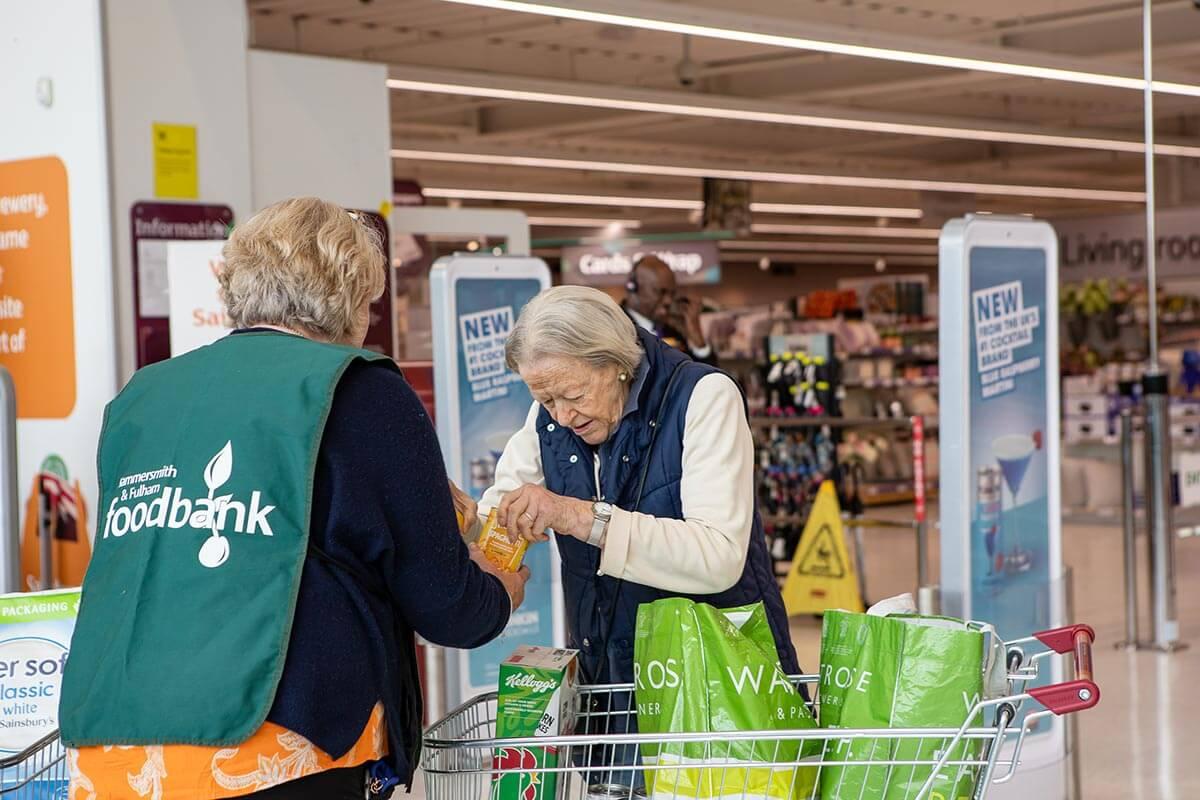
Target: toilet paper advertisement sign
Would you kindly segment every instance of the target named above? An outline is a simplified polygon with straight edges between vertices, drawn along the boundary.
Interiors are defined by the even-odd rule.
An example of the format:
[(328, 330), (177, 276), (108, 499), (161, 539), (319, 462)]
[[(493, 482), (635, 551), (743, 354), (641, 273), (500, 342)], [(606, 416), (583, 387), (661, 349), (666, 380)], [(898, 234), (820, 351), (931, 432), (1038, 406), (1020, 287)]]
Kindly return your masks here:
[(0, 595), (0, 754), (13, 754), (19, 752), (58, 728), (58, 710), (63, 669), (67, 660), (79, 605), (80, 589)]

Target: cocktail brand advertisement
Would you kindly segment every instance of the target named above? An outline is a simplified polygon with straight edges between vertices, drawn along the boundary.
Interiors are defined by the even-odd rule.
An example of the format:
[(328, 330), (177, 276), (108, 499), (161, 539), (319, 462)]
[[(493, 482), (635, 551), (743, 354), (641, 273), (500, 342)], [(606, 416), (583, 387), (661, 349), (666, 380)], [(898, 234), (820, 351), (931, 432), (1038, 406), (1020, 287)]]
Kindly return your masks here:
[(970, 547), (971, 581), (971, 616), (992, 622), (1004, 637), (1012, 638), (1051, 627), (1050, 534), (1047, 441), (1047, 391), (1046, 303), (1047, 263), (1042, 249), (1002, 247), (973, 247), (969, 259), (970, 341), (970, 460), (974, 491)]
[[(543, 288), (540, 279), (502, 275), (490, 277), (463, 275), (451, 281), (454, 307), (458, 409), (461, 456), (461, 473), (451, 477), (477, 500), (494, 481), (496, 466), (510, 437), (523, 426), (534, 400), (519, 376), (505, 365), (505, 345), (523, 306)], [(497, 683), (499, 665), (518, 643), (554, 646), (554, 585), (551, 546), (531, 546), (524, 560), (532, 572), (523, 606), (514, 613), (504, 633), (490, 644), (463, 654), (466, 662), (459, 681), (462, 688), (480, 691)]]

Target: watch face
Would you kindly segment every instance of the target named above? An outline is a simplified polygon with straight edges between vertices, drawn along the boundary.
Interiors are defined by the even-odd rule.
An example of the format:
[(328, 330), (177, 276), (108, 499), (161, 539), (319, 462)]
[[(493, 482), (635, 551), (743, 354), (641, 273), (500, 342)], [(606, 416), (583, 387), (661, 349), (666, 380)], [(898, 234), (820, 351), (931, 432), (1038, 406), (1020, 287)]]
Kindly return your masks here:
[(593, 511), (594, 515), (606, 519), (611, 518), (613, 510), (613, 506), (606, 502), (595, 502), (593, 505)]

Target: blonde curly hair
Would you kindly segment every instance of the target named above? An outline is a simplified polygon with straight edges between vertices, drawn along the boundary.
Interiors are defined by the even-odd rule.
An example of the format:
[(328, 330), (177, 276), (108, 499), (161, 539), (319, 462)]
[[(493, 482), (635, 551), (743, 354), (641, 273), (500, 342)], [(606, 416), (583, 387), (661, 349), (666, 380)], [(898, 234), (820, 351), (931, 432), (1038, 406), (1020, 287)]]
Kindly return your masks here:
[(275, 325), (294, 328), (329, 341), (345, 341), (354, 335), (362, 303), (379, 299), (384, 289), (387, 263), (377, 231), (352, 213), (336, 205), (313, 197), (293, 198), (268, 206), (234, 229), (223, 250), (225, 264), (219, 276), (220, 295), (235, 326)]

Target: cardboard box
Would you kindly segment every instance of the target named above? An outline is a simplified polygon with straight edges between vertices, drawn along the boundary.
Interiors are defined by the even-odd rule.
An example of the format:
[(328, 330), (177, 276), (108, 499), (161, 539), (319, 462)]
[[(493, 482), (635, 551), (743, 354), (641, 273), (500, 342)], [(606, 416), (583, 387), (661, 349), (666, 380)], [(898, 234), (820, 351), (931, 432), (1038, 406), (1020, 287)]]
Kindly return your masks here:
[[(577, 717), (578, 651), (536, 646), (521, 646), (500, 665), (496, 723), (497, 738), (554, 737), (572, 735)], [(515, 746), (498, 748), (493, 760), (492, 800), (556, 800), (564, 783), (557, 772), (538, 773), (526, 771), (558, 767), (558, 747), (531, 747)]]

